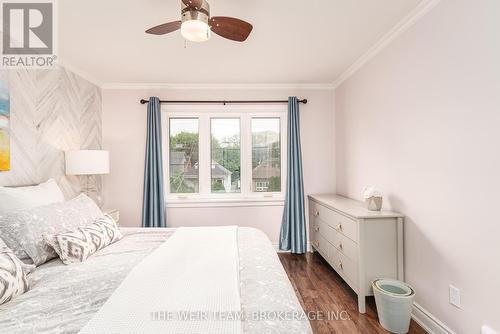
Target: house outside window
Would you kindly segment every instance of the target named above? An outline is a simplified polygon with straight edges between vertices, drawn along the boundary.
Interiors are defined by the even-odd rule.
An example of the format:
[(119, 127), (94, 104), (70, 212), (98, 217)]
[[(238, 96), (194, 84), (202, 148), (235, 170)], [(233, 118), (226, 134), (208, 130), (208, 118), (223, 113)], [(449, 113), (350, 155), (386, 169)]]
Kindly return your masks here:
[(254, 181), (256, 191), (259, 192), (264, 192), (268, 191), (269, 186), (269, 182), (267, 181)]

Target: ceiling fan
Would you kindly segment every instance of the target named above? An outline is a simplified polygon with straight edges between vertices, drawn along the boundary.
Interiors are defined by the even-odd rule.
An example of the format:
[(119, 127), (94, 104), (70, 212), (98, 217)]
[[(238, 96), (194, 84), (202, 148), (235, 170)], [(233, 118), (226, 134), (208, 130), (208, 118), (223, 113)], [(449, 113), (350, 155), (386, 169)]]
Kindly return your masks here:
[(220, 16), (210, 17), (210, 7), (207, 1), (203, 0), (182, 0), (182, 7), (181, 12), (182, 20), (165, 23), (146, 30), (147, 34), (162, 35), (181, 29), (181, 33), (184, 38), (190, 41), (197, 42), (203, 42), (208, 40), (213, 32), (220, 36), (230, 40), (241, 42), (245, 41), (251, 33), (253, 26), (249, 23), (239, 19), (231, 17)]

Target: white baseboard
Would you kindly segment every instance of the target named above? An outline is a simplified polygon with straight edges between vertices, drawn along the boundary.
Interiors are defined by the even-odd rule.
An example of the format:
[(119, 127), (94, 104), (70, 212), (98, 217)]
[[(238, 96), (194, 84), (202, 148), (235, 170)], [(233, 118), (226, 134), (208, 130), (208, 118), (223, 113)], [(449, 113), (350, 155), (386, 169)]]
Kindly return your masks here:
[(419, 324), (422, 328), (430, 334), (457, 334), (453, 331), (433, 315), (430, 313), (420, 305), (418, 303), (414, 303), (413, 308), (412, 316), (413, 320)]

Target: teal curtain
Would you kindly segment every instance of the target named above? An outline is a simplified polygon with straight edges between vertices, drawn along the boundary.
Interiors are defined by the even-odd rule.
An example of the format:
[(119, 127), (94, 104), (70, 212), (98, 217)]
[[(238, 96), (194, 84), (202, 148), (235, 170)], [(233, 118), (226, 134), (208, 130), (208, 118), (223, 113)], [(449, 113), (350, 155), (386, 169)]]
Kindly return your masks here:
[(151, 97), (149, 100), (147, 114), (147, 131), (144, 178), (143, 199), (143, 208), (142, 223), (143, 227), (166, 227), (166, 219), (164, 193), (164, 183), (162, 153), (162, 142), (161, 109), (159, 97)]
[(307, 244), (305, 211), (304, 200), (303, 178), (300, 133), (300, 127), (299, 104), (297, 97), (290, 97), (288, 103), (288, 125), (287, 136), (288, 140), (287, 155), (288, 159), (285, 203), (280, 234), (280, 250), (289, 250), (295, 254), (302, 254), (306, 252)]

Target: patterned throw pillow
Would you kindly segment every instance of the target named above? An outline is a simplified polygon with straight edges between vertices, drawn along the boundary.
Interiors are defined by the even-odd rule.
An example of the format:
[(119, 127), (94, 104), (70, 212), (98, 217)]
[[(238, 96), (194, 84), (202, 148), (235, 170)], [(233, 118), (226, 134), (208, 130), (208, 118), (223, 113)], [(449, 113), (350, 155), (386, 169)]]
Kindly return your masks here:
[(83, 262), (91, 255), (109, 245), (121, 239), (122, 235), (112, 217), (106, 214), (104, 217), (96, 219), (94, 223), (80, 228), (74, 231), (62, 233), (55, 235), (44, 235), (45, 241), (52, 246), (63, 262), (65, 264)]
[(29, 290), (29, 285), (27, 277), (27, 270), (24, 265), (5, 244), (1, 238), (0, 240), (0, 305), (6, 303)]
[(73, 199), (62, 203), (58, 203), (27, 209), (16, 210), (5, 214), (0, 214), (0, 234), (4, 240), (11, 249), (23, 249), (33, 261), (36, 266), (40, 265), (57, 256), (53, 249), (44, 241), (43, 234), (56, 234), (67, 231), (73, 230), (81, 226), (87, 225), (103, 215), (102, 212), (94, 202), (84, 194), (82, 194)]

